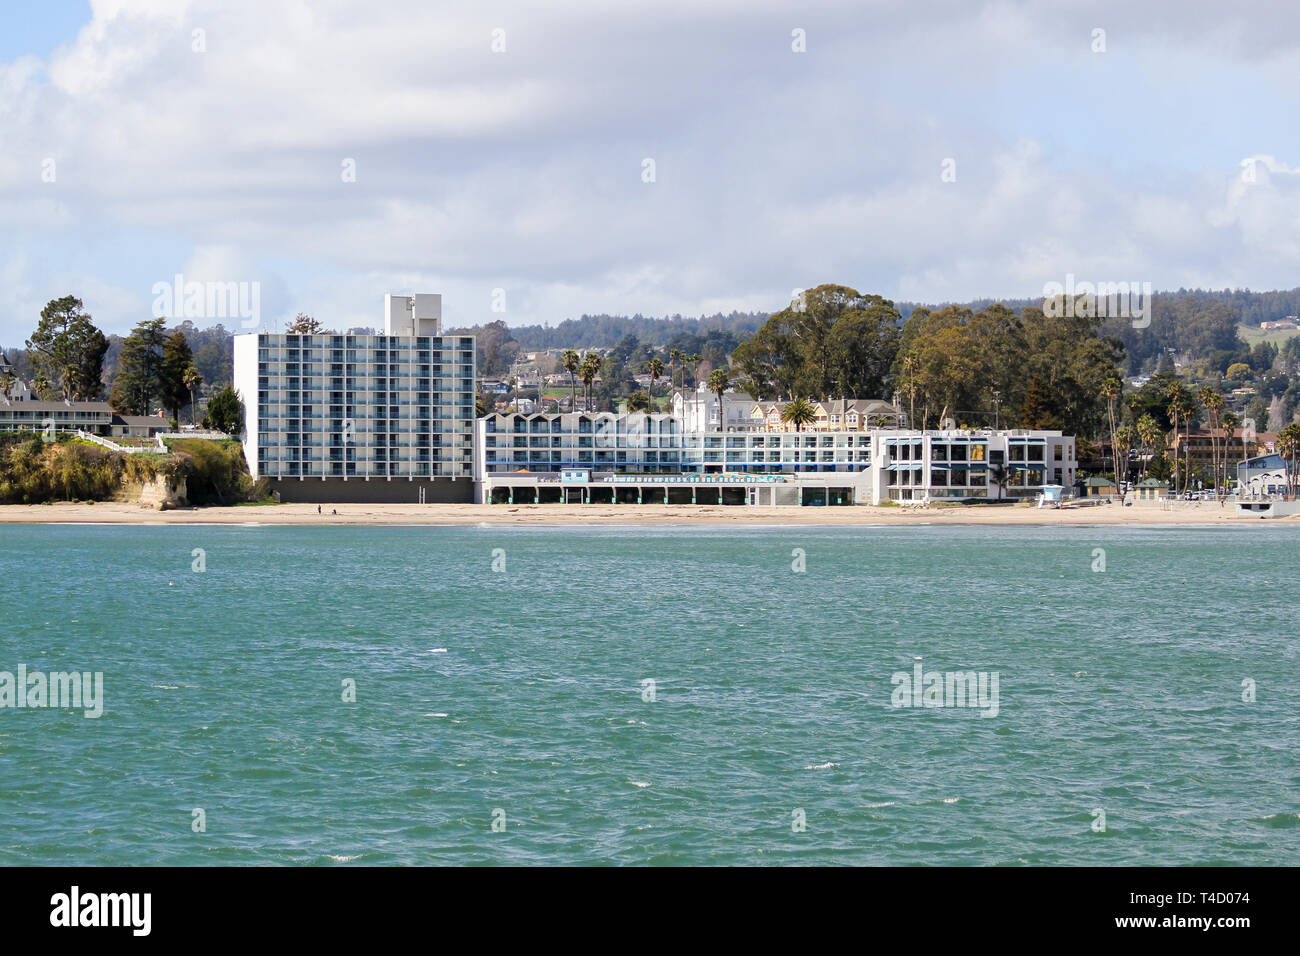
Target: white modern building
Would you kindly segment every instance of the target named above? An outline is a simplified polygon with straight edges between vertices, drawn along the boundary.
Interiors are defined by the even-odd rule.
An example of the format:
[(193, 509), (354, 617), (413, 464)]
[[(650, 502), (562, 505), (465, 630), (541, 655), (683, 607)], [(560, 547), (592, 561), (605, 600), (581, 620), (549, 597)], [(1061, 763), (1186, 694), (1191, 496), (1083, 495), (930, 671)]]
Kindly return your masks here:
[[(1046, 485), (1072, 486), (1078, 469), (1075, 439), (1055, 431), (989, 430), (916, 431), (883, 428), (864, 431), (770, 431), (764, 426), (724, 431), (686, 429), (673, 414), (576, 414), (486, 415), (475, 424), (475, 473), (480, 501), (504, 500), (521, 501), (568, 500), (577, 484), (590, 485), (592, 493), (581, 500), (616, 501), (804, 503), (810, 498), (817, 503), (867, 504), (1014, 499), (1038, 496)], [(686, 485), (707, 486), (703, 500), (697, 487), (686, 501)]]
[(1288, 487), (1288, 470), (1287, 463), (1281, 454), (1272, 453), (1240, 461), (1237, 465), (1237, 478), (1239, 494), (1245, 497), (1258, 498), (1267, 498), (1286, 494)]
[(255, 333), (234, 336), (234, 385), (245, 402), (244, 451), (253, 477), (267, 479), (285, 501), (469, 501), (473, 499), (473, 424), (475, 416), (475, 339), (471, 335), (443, 336), (441, 330), (441, 295), (386, 296), (382, 335)]

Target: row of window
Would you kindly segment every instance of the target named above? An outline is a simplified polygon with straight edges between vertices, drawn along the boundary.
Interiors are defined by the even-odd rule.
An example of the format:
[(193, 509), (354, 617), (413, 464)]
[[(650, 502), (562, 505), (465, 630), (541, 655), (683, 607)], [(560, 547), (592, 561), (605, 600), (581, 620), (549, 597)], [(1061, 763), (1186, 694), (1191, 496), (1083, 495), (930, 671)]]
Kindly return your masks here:
[(261, 474), (275, 477), (368, 477), (421, 478), (470, 477), (469, 466), (457, 467), (426, 461), (419, 462), (367, 463), (361, 468), (357, 462), (308, 462), (262, 463), (260, 469)]
[(337, 335), (286, 334), (282, 336), (264, 332), (259, 337), (259, 347), (296, 349), (301, 348), (366, 348), (406, 350), (413, 347), (417, 349), (457, 348), (474, 349), (474, 337), (434, 336)]
[(544, 464), (566, 461), (590, 462), (625, 461), (641, 461), (658, 463), (681, 462), (698, 462), (736, 464), (780, 464), (812, 462), (853, 465), (865, 467), (871, 463), (866, 451), (847, 457), (837, 456), (831, 452), (756, 452), (748, 454), (716, 451), (706, 452), (701, 456), (684, 456), (682, 450), (642, 451), (634, 454), (620, 450), (585, 450), (565, 449), (553, 451), (521, 450), (513, 453), (509, 450), (489, 451), (485, 459), (486, 464), (509, 462), (517, 465), (533, 463)]

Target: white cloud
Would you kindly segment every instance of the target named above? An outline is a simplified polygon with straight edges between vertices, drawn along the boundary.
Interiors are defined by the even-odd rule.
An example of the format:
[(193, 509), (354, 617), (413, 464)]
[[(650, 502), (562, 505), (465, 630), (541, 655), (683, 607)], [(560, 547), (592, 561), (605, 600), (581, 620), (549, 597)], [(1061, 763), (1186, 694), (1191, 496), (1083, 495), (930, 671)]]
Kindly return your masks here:
[[(93, 21), (44, 63), (29, 57), (0, 67), (0, 258), (38, 247), (24, 262), (30, 290), (78, 275), (96, 276), (105, 301), (86, 305), (120, 330), (136, 321), (150, 284), (184, 271), (186, 278), (264, 282), (263, 312), (278, 317), (308, 310), (331, 325), (377, 324), (384, 291), (443, 290), (450, 321), (492, 321), (490, 290), (507, 289), (510, 322), (558, 320), (586, 311), (661, 313), (780, 307), (794, 288), (832, 280), (915, 300), (1030, 294), (1067, 273), (1181, 283), (1294, 285), (1298, 203), (1291, 169), (1300, 159), (1277, 148), (1248, 189), (1205, 136), (1203, 152), (1174, 164), (1161, 150), (1186, 136), (1208, 76), (1227, 71), (1295, 105), (1296, 11), (1234, 12), (1217, 3), (897, 3), (668, 0), (641, 7), (561, 0), (544, 5), (375, 0), (360, 17), (351, 1), (95, 0)], [(1102, 128), (1078, 138), (1073, 108), (1097, 103)], [(1277, 117), (1264, 108), (1254, 124), (1260, 143), (1277, 142)], [(0, 339), (26, 332), (25, 322), (0, 314)], [(1171, 90), (1193, 100), (1187, 115), (1168, 114)], [(1107, 29), (1108, 53), (1088, 51), (1092, 27)], [(808, 53), (790, 51), (791, 28), (807, 29)], [(40, 181), (42, 158), (57, 158), (57, 182)], [(940, 161), (957, 158), (958, 181), (941, 182)], [(655, 158), (656, 183), (641, 182), (642, 158)], [(492, 29), (505, 29), (506, 53), (492, 53)], [(340, 164), (355, 160), (357, 182), (343, 182)], [(1231, 120), (1249, 125), (1250, 102)]]

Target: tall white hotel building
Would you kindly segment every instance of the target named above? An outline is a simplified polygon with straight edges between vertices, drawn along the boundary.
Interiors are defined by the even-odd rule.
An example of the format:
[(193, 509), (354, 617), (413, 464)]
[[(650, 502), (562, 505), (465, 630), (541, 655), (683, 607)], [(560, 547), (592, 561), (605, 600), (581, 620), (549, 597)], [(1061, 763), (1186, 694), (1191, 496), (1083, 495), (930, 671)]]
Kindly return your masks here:
[(441, 331), (441, 295), (386, 295), (382, 335), (248, 333), (234, 337), (234, 385), (244, 400), (246, 412), (244, 450), (253, 477), (268, 479), (283, 501), (466, 502), (474, 500), (473, 437), (475, 414), (475, 338), (471, 335), (444, 336)]

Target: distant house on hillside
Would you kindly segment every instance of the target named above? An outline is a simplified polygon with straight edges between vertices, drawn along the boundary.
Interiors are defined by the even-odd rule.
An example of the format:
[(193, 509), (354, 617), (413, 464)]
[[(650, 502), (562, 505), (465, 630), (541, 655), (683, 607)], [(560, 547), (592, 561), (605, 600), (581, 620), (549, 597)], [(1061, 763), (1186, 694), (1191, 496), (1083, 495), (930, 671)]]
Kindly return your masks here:
[[(867, 431), (873, 428), (886, 427), (891, 428), (900, 426), (901, 411), (890, 403), (879, 399), (836, 399), (813, 403), (815, 420), (801, 430), (810, 431)], [(782, 421), (781, 414), (788, 403), (775, 401), (755, 401), (749, 413), (750, 428), (784, 431), (793, 431), (796, 427)]]

